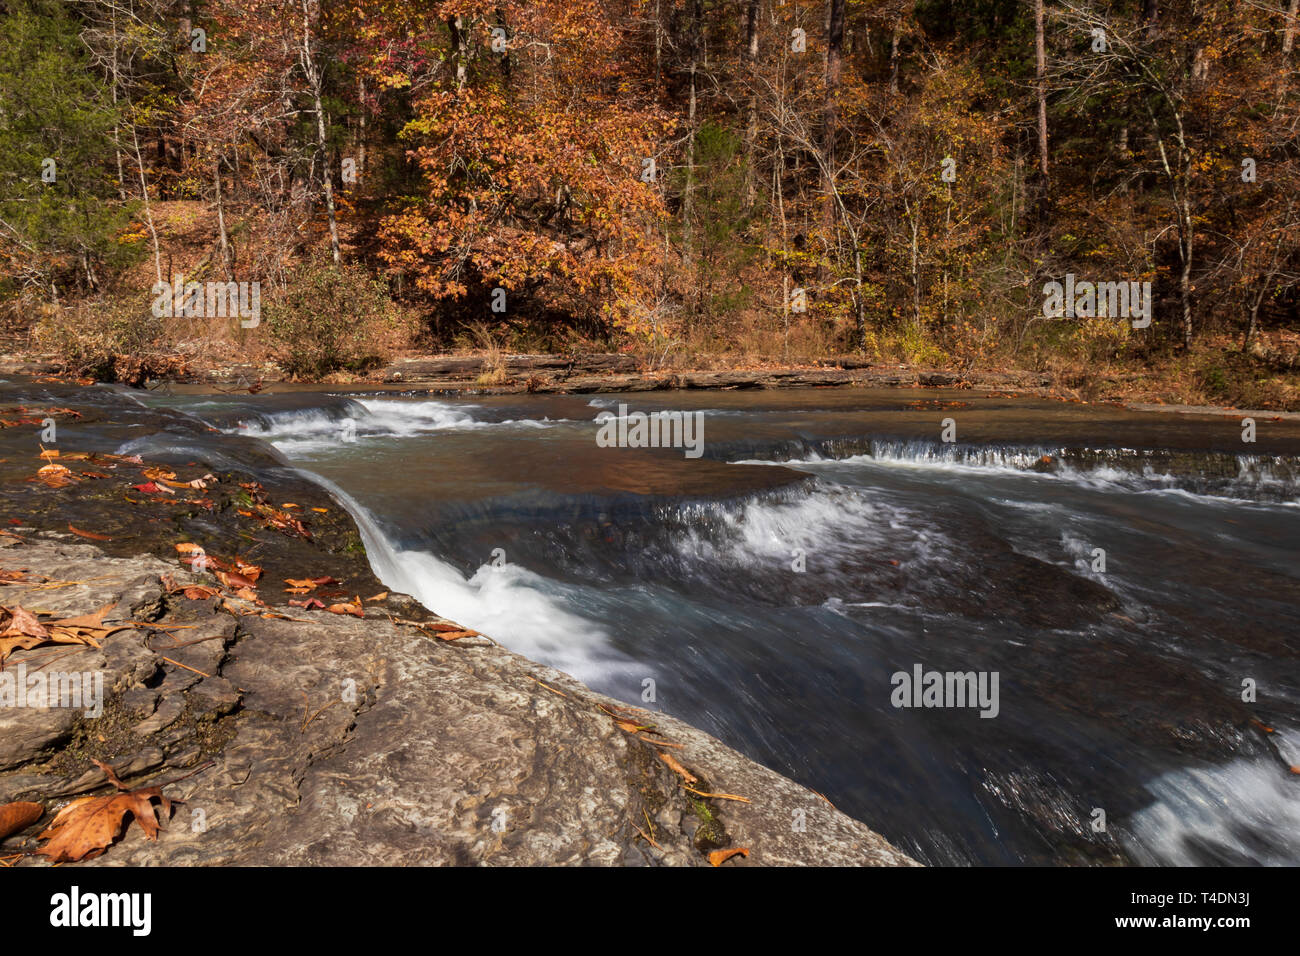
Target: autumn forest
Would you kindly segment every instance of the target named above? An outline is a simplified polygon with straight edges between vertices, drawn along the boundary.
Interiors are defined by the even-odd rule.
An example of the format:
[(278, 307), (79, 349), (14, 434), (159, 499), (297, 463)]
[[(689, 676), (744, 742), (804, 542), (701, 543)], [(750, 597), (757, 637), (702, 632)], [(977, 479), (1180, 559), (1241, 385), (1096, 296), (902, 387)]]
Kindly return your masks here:
[[(654, 369), (716, 362), (803, 363), (842, 357), (925, 366), (1048, 368), (1081, 386), (1098, 375), (1180, 399), (1281, 407), (1297, 403), (1300, 258), (1299, 0), (194, 0), (0, 0), (0, 307), (13, 342), (59, 356), (73, 373), (122, 378), (124, 362), (157, 372), (177, 363), (271, 356), (302, 377), (358, 372), (394, 353), (458, 348), (632, 352)], [(152, 289), (180, 274), (185, 280), (260, 283), (260, 322), (151, 314)], [(1150, 289), (1148, 325), (1099, 307), (1054, 314), (1043, 306), (1046, 283)]]

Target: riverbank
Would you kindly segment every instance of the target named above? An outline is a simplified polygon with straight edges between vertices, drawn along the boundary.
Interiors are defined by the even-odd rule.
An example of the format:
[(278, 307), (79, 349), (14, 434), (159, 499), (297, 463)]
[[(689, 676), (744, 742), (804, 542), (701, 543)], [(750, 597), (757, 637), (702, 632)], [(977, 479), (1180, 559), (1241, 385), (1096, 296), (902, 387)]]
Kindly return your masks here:
[[(0, 604), (28, 609), (46, 623), (102, 611), (99, 645), (42, 642), (9, 650), (5, 671), (102, 675), (102, 715), (91, 717), (81, 707), (0, 708), (0, 803), (37, 801), (43, 816), (0, 845), (0, 858), (12, 865), (38, 865), (36, 835), (65, 800), (114, 793), (100, 760), (131, 789), (158, 785), (179, 804), (155, 844), (135, 822), (95, 862), (110, 865), (505, 864), (752, 865), (908, 865), (913, 862), (866, 826), (834, 809), (826, 800), (671, 716), (619, 703), (435, 614), (373, 578), (353, 520), (330, 494), (265, 455), (260, 442), (230, 438), (204, 455), (211, 431), (194, 419), (134, 406), (117, 393), (58, 385), (5, 386), (0, 451)], [(122, 453), (142, 431), (168, 437), (167, 462)], [(58, 441), (40, 440), (52, 419)]]
[[(634, 355), (618, 353), (489, 356), (476, 353), (401, 358), (364, 374), (337, 373), (318, 381), (295, 381), (274, 363), (231, 363), (198, 367), (137, 383), (138, 387), (180, 394), (231, 393), (280, 393), (326, 389), (340, 393), (368, 392), (436, 395), (587, 394), (689, 390), (737, 390), (803, 388), (943, 388), (974, 389), (1073, 402), (1104, 403), (1135, 410), (1205, 415), (1253, 416), (1281, 420), (1300, 419), (1300, 412), (1284, 401), (1253, 407), (1202, 403), (1200, 393), (1157, 379), (1147, 381), (1134, 374), (1065, 376), (1046, 371), (968, 368), (959, 370), (905, 365), (878, 365), (850, 357), (831, 358), (816, 364), (756, 367), (684, 369), (648, 369)], [(0, 376), (49, 381), (70, 381), (53, 357), (19, 352), (0, 356)]]

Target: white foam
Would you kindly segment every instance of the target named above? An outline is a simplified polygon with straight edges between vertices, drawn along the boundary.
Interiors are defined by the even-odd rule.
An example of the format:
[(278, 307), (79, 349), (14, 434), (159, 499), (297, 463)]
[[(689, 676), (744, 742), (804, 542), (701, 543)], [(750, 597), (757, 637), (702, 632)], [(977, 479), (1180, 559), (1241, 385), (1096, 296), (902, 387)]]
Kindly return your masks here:
[(631, 662), (610, 647), (608, 633), (600, 624), (565, 609), (558, 585), (518, 565), (507, 563), (498, 569), (485, 563), (467, 578), (447, 563), (428, 553), (397, 548), (366, 509), (330, 481), (308, 472), (309, 476), (331, 491), (357, 522), (373, 572), (389, 589), (414, 596), (424, 607), (455, 622), (484, 633), (511, 650), (539, 662), (564, 671), (590, 685), (600, 683), (608, 685), (614, 674), (626, 672)]
[(1239, 759), (1218, 767), (1184, 769), (1165, 774), (1145, 785), (1156, 801), (1130, 819), (1131, 836), (1125, 834), (1125, 841), (1134, 858), (1143, 865), (1204, 866), (1206, 847), (1216, 848), (1230, 858), (1240, 858), (1264, 865), (1293, 866), (1300, 864), (1300, 801), (1297, 797), (1297, 780), (1272, 759), (1264, 757), (1251, 760)]

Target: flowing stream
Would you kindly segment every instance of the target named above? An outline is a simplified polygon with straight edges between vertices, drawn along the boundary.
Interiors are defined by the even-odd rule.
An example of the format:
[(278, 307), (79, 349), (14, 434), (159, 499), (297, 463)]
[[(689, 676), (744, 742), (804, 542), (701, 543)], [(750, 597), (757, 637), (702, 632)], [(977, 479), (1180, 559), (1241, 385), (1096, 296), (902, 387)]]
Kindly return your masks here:
[[(1259, 421), (1259, 441), (1243, 444), (1240, 422), (955, 392), (810, 390), (446, 399), (393, 394), (149, 397), (236, 435), (263, 440), (333, 489), (357, 516), (376, 575), (437, 611), (619, 699), (680, 717), (813, 789), (928, 864), (1300, 864), (1300, 466), (1300, 423)], [(630, 410), (703, 412), (702, 458), (671, 448), (600, 447), (596, 416), (625, 402)], [(996, 716), (972, 706), (896, 707), (895, 675), (929, 671), (997, 675)], [(942, 419), (953, 419), (956, 441), (942, 442)]]

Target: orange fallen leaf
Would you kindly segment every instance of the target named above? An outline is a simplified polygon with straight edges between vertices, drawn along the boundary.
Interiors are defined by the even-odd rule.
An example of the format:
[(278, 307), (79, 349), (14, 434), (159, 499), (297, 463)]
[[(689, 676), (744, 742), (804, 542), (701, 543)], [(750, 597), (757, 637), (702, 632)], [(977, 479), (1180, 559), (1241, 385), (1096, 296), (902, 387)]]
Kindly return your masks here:
[(327, 608), (328, 612), (336, 614), (348, 614), (360, 618), (364, 618), (364, 610), (358, 597), (353, 603), (339, 603), (331, 605)]
[(39, 819), (44, 813), (43, 804), (31, 802), (13, 802), (0, 806), (0, 841), (26, 828)]
[(153, 801), (158, 799), (165, 819), (170, 817), (172, 802), (159, 787), (150, 787), (99, 797), (88, 797), (73, 801), (63, 808), (48, 827), (37, 838), (49, 841), (35, 852), (54, 862), (74, 862), (93, 859), (103, 854), (124, 831), (128, 814), (137, 821), (149, 839), (156, 841), (160, 827)]
[(717, 867), (733, 857), (738, 855), (747, 858), (750, 851), (746, 848), (731, 848), (727, 849), (716, 850), (709, 853), (708, 858), (712, 866)]
[(389, 596), (389, 591), (384, 591), (366, 599), (369, 602), (376, 602), (385, 600)]
[(686, 783), (697, 783), (699, 779), (692, 774), (678, 761), (670, 754), (660, 752), (659, 757), (675, 772), (684, 779)]
[(81, 537), (93, 540), (102, 541), (111, 541), (114, 539), (110, 536), (78, 529), (69, 522), (68, 528), (71, 532)]
[(229, 572), (218, 570), (213, 574), (224, 586), (237, 589), (253, 588), (255, 583), (252, 579), (238, 572)]
[(317, 507), (312, 507), (311, 510), (318, 513), (328, 513), (329, 509), (325, 508)]
[(0, 607), (0, 637), (32, 637), (42, 639), (47, 639), (49, 635), (46, 629), (38, 620), (34, 614), (18, 605), (10, 607)]

